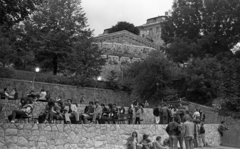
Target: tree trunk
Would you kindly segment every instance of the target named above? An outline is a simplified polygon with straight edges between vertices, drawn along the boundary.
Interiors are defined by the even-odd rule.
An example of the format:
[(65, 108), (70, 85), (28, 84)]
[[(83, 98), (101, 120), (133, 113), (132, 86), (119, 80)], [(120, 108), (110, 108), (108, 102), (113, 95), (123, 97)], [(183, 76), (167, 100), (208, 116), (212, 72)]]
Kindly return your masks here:
[(58, 67), (58, 58), (56, 54), (53, 59), (53, 75), (57, 75)]

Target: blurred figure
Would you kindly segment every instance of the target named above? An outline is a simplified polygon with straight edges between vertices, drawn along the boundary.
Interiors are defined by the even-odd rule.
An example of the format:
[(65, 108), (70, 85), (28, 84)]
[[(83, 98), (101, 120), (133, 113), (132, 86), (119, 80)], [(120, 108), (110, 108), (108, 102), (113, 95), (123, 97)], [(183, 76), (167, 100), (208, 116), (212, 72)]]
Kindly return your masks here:
[(189, 120), (191, 119), (185, 119), (187, 120), (183, 123), (182, 128), (183, 130), (182, 131), (185, 142), (186, 149), (193, 149), (194, 147), (194, 143), (193, 145), (194, 141), (194, 128), (195, 130), (194, 125), (194, 123)]
[(158, 124), (160, 123), (160, 116), (159, 105), (156, 105), (156, 107), (153, 111), (153, 114), (155, 118), (155, 123)]
[(226, 126), (225, 123), (225, 121), (221, 121), (221, 123), (218, 128), (219, 133), (221, 137), (221, 141), (220, 146), (222, 142), (222, 138), (224, 134), (224, 131), (229, 130)]
[(141, 146), (142, 144), (142, 149), (150, 149), (152, 145), (151, 141), (148, 137), (150, 136), (146, 134), (143, 135), (143, 139), (144, 140), (140, 141)]
[(179, 134), (178, 128), (178, 124), (175, 120), (174, 118), (173, 121), (169, 123), (166, 129), (167, 134), (168, 132), (169, 137), (170, 149), (178, 149), (177, 144), (177, 136), (179, 135), (178, 132)]
[(39, 99), (38, 100), (42, 101), (46, 101), (46, 97), (47, 93), (44, 89), (41, 89), (39, 96)]
[(9, 94), (8, 99), (15, 100), (19, 99), (18, 98), (18, 93), (15, 87), (12, 92)]
[(128, 124), (132, 124), (133, 122), (133, 109), (134, 111), (133, 105), (130, 105), (128, 109)]
[(139, 144), (138, 139), (138, 135), (136, 131), (134, 131), (131, 136), (128, 140), (127, 145), (127, 149), (138, 149)]
[(205, 147), (206, 146), (205, 137), (205, 133), (204, 122), (201, 122), (200, 125), (199, 133), (198, 137), (199, 147)]
[(71, 119), (69, 118), (74, 117), (75, 117), (76, 123), (80, 124), (78, 123), (80, 123), (79, 119), (79, 115), (78, 110), (76, 104), (72, 104), (72, 99), (68, 99), (67, 101), (67, 105), (65, 107), (65, 115), (64, 113), (66, 123), (71, 123)]
[(161, 136), (157, 136), (156, 139), (156, 140), (157, 141), (153, 142), (152, 149), (168, 149), (164, 147), (163, 147), (161, 143)]

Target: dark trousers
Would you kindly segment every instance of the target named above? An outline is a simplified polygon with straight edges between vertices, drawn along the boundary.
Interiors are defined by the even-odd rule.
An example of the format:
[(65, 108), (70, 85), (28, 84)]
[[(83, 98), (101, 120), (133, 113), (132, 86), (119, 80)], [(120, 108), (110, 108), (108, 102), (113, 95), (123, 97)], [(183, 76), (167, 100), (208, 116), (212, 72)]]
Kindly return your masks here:
[(135, 124), (140, 124), (140, 117), (136, 117), (135, 122)]
[(11, 115), (8, 116), (8, 119), (9, 121), (21, 118), (22, 117), (26, 117), (27, 115), (24, 111), (18, 110), (13, 110)]

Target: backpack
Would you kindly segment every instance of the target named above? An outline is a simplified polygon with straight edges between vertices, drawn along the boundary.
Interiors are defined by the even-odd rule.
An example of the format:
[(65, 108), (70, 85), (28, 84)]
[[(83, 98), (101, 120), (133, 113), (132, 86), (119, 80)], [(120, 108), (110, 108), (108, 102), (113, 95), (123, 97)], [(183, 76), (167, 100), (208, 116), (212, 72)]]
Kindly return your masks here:
[(199, 132), (200, 134), (204, 134), (205, 132), (205, 130), (203, 126), (201, 126)]

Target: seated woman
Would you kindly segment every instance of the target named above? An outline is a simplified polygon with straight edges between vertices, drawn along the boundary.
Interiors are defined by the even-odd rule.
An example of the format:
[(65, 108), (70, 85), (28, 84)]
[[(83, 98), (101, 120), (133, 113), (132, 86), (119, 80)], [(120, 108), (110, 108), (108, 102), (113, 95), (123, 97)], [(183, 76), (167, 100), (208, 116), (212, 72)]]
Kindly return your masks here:
[(136, 131), (134, 131), (129, 139), (128, 138), (127, 145), (127, 149), (138, 149), (140, 146), (141, 148), (141, 146), (138, 141), (138, 135)]
[[(63, 119), (64, 118), (63, 111), (63, 103), (60, 101), (56, 102), (55, 100), (54, 105), (51, 109), (49, 115), (50, 119), (50, 123), (53, 123), (53, 120), (56, 119), (56, 120)], [(48, 118), (47, 116), (46, 119)]]
[(31, 99), (27, 97), (28, 98), (21, 99), (21, 105), (19, 110), (13, 110), (11, 115), (8, 116), (8, 120), (12, 123), (15, 123), (15, 119), (18, 119), (19, 118), (31, 116), (33, 108), (32, 101)]
[(152, 146), (152, 142), (151, 141), (148, 137), (150, 136), (146, 134), (143, 135), (143, 139), (144, 140), (140, 141), (141, 146), (142, 144), (142, 149), (150, 149)]
[(101, 104), (102, 110), (102, 117), (100, 121), (101, 124), (105, 124), (105, 121), (107, 121), (109, 117), (108, 118), (109, 112), (109, 111), (107, 107), (103, 104)]
[(18, 98), (18, 93), (15, 87), (12, 92), (9, 94), (8, 99), (13, 100), (17, 100)]

